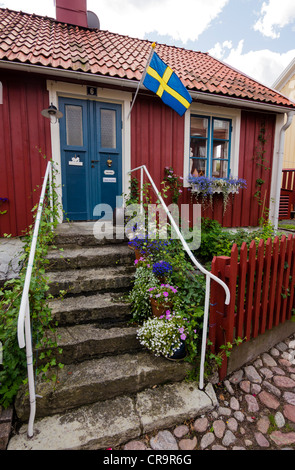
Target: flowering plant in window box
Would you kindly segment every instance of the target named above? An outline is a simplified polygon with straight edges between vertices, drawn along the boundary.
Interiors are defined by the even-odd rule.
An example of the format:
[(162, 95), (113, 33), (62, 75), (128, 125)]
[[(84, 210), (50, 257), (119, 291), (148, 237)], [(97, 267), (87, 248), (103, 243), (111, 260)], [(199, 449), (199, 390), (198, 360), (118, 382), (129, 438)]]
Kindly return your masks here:
[(144, 322), (137, 332), (137, 337), (142, 345), (154, 353), (155, 356), (163, 356), (167, 358), (174, 358), (174, 354), (179, 352), (182, 348), (184, 351), (183, 357), (185, 354), (185, 341), (187, 337), (187, 329), (186, 320), (176, 313), (169, 310), (167, 310), (163, 316), (150, 318)]
[(191, 191), (196, 197), (201, 196), (203, 202), (209, 199), (210, 205), (212, 206), (213, 195), (220, 193), (223, 195), (223, 200), (224, 212), (228, 202), (229, 194), (239, 193), (239, 190), (247, 187), (246, 180), (239, 178), (217, 178), (201, 176), (196, 177), (192, 176), (187, 179), (191, 187)]

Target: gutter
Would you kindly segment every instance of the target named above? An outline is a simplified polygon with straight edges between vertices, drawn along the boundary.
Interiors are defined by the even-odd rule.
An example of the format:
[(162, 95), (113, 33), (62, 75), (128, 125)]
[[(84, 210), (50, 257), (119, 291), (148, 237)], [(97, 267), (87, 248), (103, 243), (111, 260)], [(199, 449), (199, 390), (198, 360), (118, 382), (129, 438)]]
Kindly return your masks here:
[(293, 118), (295, 111), (291, 111), (287, 113), (287, 121), (282, 127), (280, 131), (279, 149), (278, 153), (277, 176), (277, 181), (275, 205), (274, 222), (274, 229), (276, 233), (278, 229), (279, 206), (280, 202), (280, 193), (282, 181), (281, 180), (283, 164), (284, 149), (285, 133), (292, 123)]
[[(36, 65), (19, 63), (0, 60), (0, 68), (4, 69), (29, 72), (45, 75), (58, 79), (58, 77), (94, 82), (101, 85), (106, 84), (127, 88), (137, 89), (139, 82), (127, 79), (114, 77), (99, 76), (91, 73), (59, 69)], [(205, 100), (214, 104), (235, 106), (241, 108), (250, 108), (258, 110), (262, 110), (267, 112), (282, 113), (286, 113), (286, 106), (274, 105), (266, 103), (261, 103), (253, 102), (238, 98), (234, 98), (201, 92), (197, 92), (189, 90), (191, 97), (195, 100)]]

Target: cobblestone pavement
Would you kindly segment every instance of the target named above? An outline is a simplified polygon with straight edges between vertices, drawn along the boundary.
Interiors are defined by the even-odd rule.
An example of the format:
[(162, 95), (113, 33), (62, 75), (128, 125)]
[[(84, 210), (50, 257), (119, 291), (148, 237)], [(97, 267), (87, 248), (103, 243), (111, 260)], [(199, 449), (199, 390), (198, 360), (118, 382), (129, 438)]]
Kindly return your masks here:
[(118, 448), (124, 450), (182, 450), (186, 451), (197, 450), (295, 450), (295, 334), (279, 343), (267, 353), (262, 354), (253, 361), (231, 375), (225, 381), (215, 385), (215, 389), (219, 406), (207, 414), (188, 421), (171, 429), (160, 430), (151, 434), (145, 435)]

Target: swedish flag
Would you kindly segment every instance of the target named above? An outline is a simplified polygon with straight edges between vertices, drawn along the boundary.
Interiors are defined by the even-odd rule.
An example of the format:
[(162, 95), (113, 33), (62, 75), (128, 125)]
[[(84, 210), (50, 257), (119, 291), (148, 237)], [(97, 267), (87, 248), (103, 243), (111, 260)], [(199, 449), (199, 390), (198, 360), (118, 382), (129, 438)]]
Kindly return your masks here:
[(154, 52), (148, 67), (146, 73), (143, 83), (145, 87), (158, 95), (166, 105), (167, 105), (174, 109), (181, 117), (189, 107), (192, 101), (192, 99), (189, 93), (179, 78), (172, 69), (163, 62), (158, 55)]

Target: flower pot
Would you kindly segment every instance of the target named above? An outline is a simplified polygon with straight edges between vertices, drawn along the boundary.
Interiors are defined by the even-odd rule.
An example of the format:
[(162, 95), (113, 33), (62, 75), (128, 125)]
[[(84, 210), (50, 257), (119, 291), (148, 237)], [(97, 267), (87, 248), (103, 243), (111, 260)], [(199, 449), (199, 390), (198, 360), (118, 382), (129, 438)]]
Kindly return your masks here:
[(172, 355), (167, 357), (167, 359), (174, 361), (180, 360), (184, 358), (186, 355), (186, 350), (185, 343), (186, 342), (182, 341), (180, 346)]
[(158, 304), (156, 300), (152, 298), (150, 299), (152, 310), (153, 315), (157, 317), (162, 317), (160, 316), (165, 315), (167, 310), (171, 309), (172, 305), (172, 303), (170, 302), (165, 303), (167, 304)]

